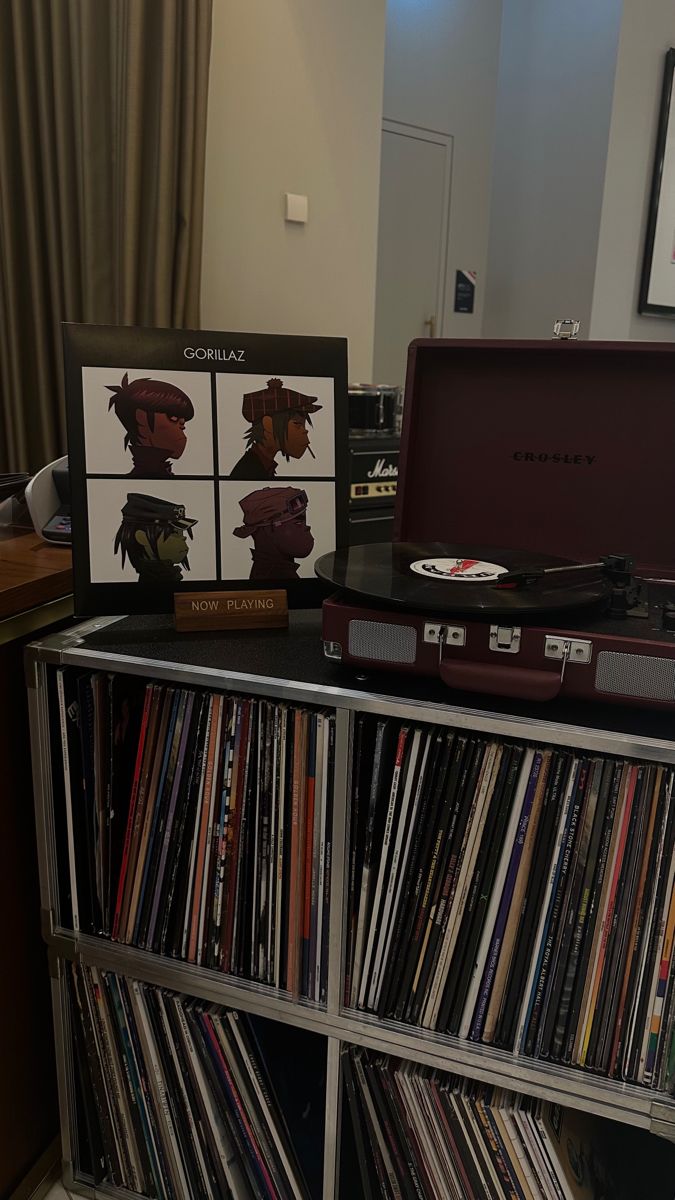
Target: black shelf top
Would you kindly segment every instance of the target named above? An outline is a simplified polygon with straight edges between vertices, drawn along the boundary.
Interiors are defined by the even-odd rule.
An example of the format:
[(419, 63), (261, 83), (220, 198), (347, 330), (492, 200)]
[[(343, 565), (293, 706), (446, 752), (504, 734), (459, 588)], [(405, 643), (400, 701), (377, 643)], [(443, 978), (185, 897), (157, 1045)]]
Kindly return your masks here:
[(79, 647), (98, 654), (149, 660), (155, 663), (243, 674), (298, 683), (316, 689), (316, 701), (321, 703), (323, 689), (343, 688), (353, 695), (360, 693), (402, 703), (424, 703), (448, 709), (449, 724), (453, 708), (469, 709), (481, 715), (498, 715), (525, 720), (608, 731), (633, 736), (675, 741), (674, 713), (613, 705), (561, 700), (541, 704), (449, 690), (439, 681), (396, 672), (369, 668), (362, 673), (323, 658), (320, 611), (316, 610), (292, 610), (289, 629), (258, 632), (176, 633), (171, 616), (128, 616), (84, 635)]

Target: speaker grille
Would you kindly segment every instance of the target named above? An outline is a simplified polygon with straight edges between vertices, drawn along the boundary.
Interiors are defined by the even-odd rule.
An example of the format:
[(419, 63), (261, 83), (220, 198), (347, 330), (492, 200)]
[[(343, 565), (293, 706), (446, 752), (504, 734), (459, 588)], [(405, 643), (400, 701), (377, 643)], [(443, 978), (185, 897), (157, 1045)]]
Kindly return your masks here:
[(417, 642), (417, 633), (415, 627), (363, 620), (351, 620), (349, 624), (349, 654), (355, 657), (387, 662), (406, 663), (414, 663), (416, 658)]
[(646, 699), (669, 701), (675, 700), (675, 661), (665, 658), (607, 651), (598, 654), (595, 686), (598, 691)]

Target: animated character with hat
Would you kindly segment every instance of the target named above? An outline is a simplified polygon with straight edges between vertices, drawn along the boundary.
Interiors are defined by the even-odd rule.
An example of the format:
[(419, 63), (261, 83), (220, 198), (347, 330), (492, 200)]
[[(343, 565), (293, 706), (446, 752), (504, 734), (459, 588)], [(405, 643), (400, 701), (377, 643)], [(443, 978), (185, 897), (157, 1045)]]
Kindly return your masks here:
[(314, 539), (306, 520), (308, 498), (305, 491), (292, 487), (268, 487), (256, 491), (246, 496), (239, 502), (243, 512), (244, 524), (233, 530), (234, 535), (241, 538), (253, 537), (251, 580), (298, 579), (298, 565), (295, 560), (305, 558), (310, 554), (314, 546)]
[(177, 584), (183, 577), (181, 569), (189, 570), (187, 536), (192, 539), (192, 528), (198, 521), (186, 517), (185, 506), (143, 494), (130, 493), (122, 510), (122, 522), (115, 538), (114, 553), (121, 552), (123, 567), (127, 556), (138, 573), (138, 582), (145, 585), (162, 586)]
[(272, 480), (277, 471), (276, 457), (280, 452), (287, 460), (299, 459), (308, 451), (314, 457), (310, 447), (307, 426), (312, 424), (310, 414), (321, 409), (315, 397), (284, 387), (282, 379), (271, 378), (264, 389), (243, 395), (242, 415), (250, 424), (246, 437), (247, 449), (231, 471), (230, 479)]
[(125, 429), (124, 448), (130, 450), (133, 462), (132, 477), (160, 478), (173, 477), (171, 461), (180, 458), (187, 444), (185, 424), (194, 417), (194, 407), (189, 397), (175, 383), (144, 378), (130, 381), (126, 372), (120, 385), (105, 385), (113, 394), (107, 409), (114, 408), (115, 414)]

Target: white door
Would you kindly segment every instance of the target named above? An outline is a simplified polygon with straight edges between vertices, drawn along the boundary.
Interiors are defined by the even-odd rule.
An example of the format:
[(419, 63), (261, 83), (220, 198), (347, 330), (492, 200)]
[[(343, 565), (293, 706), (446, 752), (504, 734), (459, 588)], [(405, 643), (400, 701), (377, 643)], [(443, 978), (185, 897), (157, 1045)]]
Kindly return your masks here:
[(404, 384), (408, 343), (415, 337), (442, 336), (452, 149), (452, 138), (446, 135), (387, 120), (383, 126), (381, 164), (373, 383)]

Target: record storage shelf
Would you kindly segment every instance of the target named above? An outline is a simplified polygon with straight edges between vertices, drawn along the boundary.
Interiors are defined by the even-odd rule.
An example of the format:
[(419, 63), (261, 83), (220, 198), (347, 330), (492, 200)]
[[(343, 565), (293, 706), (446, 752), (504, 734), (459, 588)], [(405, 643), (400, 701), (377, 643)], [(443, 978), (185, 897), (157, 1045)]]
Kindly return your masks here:
[[(50, 957), (65, 1183), (86, 1194), (87, 1186), (74, 1179), (72, 1065), (70, 1058), (64, 960), (74, 960), (315, 1032), (327, 1038), (327, 1058), (323, 1198), (331, 1200), (338, 1195), (341, 1095), (339, 1062), (342, 1043), (359, 1045), (649, 1130), (653, 1134), (675, 1142), (675, 1099), (649, 1089), (589, 1075), (573, 1067), (556, 1066), (349, 1009), (342, 1003), (345, 942), (347, 803), (353, 713), (368, 712), (478, 732), (651, 761), (675, 764), (673, 715), (587, 705), (579, 710), (557, 705), (554, 711), (541, 706), (452, 696), (458, 703), (447, 703), (448, 692), (438, 683), (387, 673), (358, 676), (325, 663), (321, 653), (319, 613), (292, 613), (290, 633), (176, 636), (169, 618), (98, 618), (29, 646), (26, 664), (33, 756), (43, 931)], [(59, 922), (46, 679), (48, 670), (55, 665), (100, 670), (292, 702), (324, 705), (336, 712), (335, 772), (327, 1004), (293, 999), (284, 992), (63, 927)], [(96, 1194), (124, 1195), (123, 1190), (97, 1185)]]

